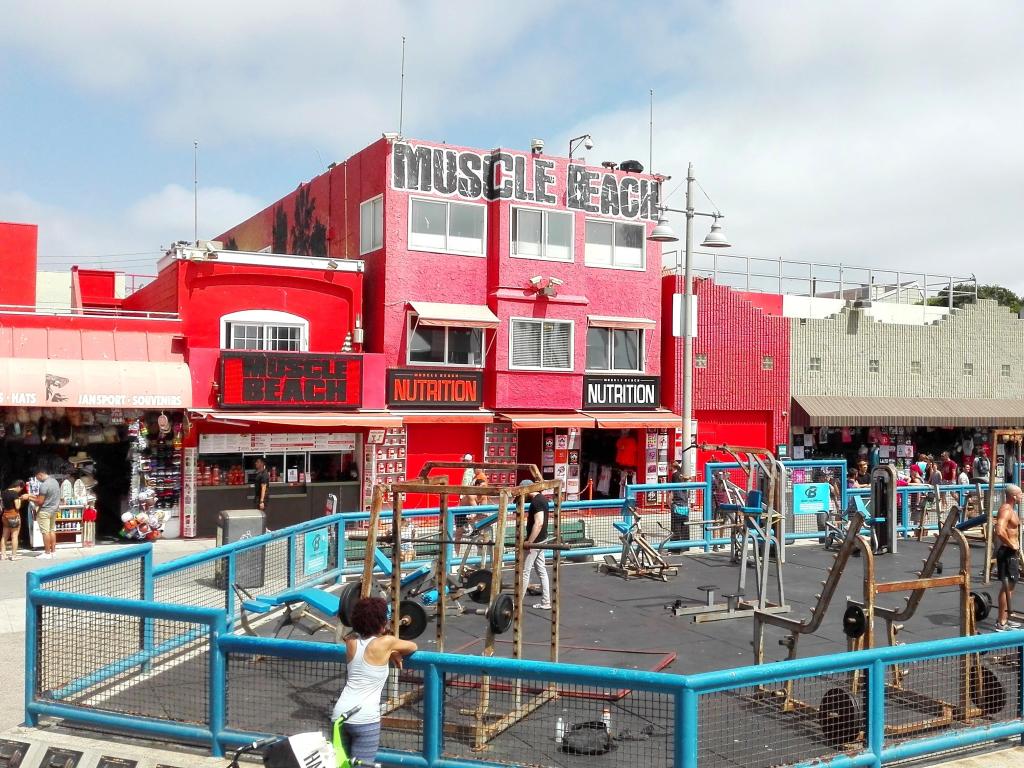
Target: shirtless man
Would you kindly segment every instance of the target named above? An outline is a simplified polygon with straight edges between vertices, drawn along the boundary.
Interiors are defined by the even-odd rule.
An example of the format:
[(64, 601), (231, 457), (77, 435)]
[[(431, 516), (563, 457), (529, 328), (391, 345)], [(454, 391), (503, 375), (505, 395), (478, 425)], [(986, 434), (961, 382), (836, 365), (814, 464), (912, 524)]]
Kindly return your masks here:
[(1019, 577), (1019, 539), (1020, 519), (1013, 506), (1024, 501), (1024, 493), (1017, 485), (1007, 484), (1005, 488), (1005, 500), (999, 509), (995, 524), (994, 535), (998, 546), (996, 552), (997, 576), (1002, 585), (999, 595), (999, 615), (995, 628), (996, 632), (1022, 628), (1022, 624), (1009, 620), (1012, 596), (1015, 584)]

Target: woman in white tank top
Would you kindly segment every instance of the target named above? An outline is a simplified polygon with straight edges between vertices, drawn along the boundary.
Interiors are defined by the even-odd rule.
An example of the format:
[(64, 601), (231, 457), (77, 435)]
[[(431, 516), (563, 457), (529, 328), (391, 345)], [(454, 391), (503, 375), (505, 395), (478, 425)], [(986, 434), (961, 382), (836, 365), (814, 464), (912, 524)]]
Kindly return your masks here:
[(354, 632), (346, 636), (347, 664), (346, 683), (333, 709), (332, 720), (355, 708), (359, 709), (345, 721), (342, 732), (346, 750), (351, 760), (370, 766), (375, 760), (380, 738), (380, 721), (381, 695), (389, 674), (389, 662), (393, 661), (398, 669), (402, 668), (402, 658), (417, 650), (416, 644), (386, 633), (389, 628), (387, 602), (380, 598), (368, 597), (360, 600), (353, 609), (351, 619)]

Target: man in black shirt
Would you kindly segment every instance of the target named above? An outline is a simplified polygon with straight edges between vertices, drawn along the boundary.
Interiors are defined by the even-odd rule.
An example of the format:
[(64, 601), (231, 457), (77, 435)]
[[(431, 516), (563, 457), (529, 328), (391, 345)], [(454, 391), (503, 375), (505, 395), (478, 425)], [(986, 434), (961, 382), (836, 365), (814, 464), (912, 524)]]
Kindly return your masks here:
[(256, 459), (255, 463), (254, 492), (254, 499), (257, 509), (265, 512), (269, 493), (269, 487), (270, 479), (264, 459), (261, 457)]
[[(673, 491), (671, 499), (672, 505), (670, 522), (671, 528), (671, 539), (677, 541), (684, 541), (689, 539), (688, 525), (690, 510), (690, 492), (681, 489)], [(682, 483), (690, 481), (683, 470), (681, 461), (676, 460), (672, 465), (672, 472), (670, 476), (670, 483)]]
[[(542, 592), (542, 602), (533, 605), (534, 609), (551, 610), (550, 591), (548, 574), (546, 569), (545, 550), (540, 548), (527, 548), (524, 553), (519, 554), (525, 557), (520, 597), (525, 600), (530, 577), (535, 570), (540, 580)], [(527, 496), (528, 505), (526, 513), (526, 530), (525, 541), (529, 544), (538, 544), (547, 540), (549, 503), (542, 493), (535, 493)], [(519, 485), (526, 486), (533, 484), (533, 480), (523, 480)]]

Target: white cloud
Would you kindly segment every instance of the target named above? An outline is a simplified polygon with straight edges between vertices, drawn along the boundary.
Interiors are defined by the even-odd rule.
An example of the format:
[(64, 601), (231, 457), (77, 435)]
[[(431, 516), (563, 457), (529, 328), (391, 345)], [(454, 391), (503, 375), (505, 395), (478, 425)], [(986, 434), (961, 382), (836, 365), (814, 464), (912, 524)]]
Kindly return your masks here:
[[(163, 248), (178, 240), (193, 240), (193, 192), (176, 184), (169, 184), (133, 203), (108, 219), (99, 220), (72, 210), (48, 204), (21, 193), (0, 193), (0, 209), (8, 220), (34, 223), (39, 226), (39, 269), (62, 271), (74, 264), (85, 267), (111, 268), (141, 274), (152, 274)], [(260, 210), (266, 204), (253, 197), (223, 188), (199, 186), (199, 238), (211, 237)]]

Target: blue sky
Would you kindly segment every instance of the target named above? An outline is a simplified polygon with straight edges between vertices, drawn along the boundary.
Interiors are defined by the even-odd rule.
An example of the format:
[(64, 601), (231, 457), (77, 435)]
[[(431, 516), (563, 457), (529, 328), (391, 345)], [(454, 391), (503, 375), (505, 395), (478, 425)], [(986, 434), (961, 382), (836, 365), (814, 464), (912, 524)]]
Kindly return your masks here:
[(655, 89), (654, 169), (682, 180), (688, 160), (695, 163), (699, 181), (727, 215), (726, 226), (736, 254), (961, 274), (1024, 288), (1014, 273), (1017, 223), (1024, 199), (1019, 133), (1024, 115), (1024, 9), (1013, 2), (866, 2), (484, 3), (196, 2), (155, 5), (113, 0), (102, 3), (0, 1), (0, 219), (38, 222), (43, 266), (108, 265), (149, 273), (160, 246), (192, 236), (192, 141), (200, 140), (200, 237), (214, 235), (397, 125), (401, 35), (407, 35), (405, 135), (483, 147), (502, 145), (526, 149), (535, 135), (560, 154), (568, 136), (589, 131), (596, 142), (589, 160), (648, 159), (648, 89)]

